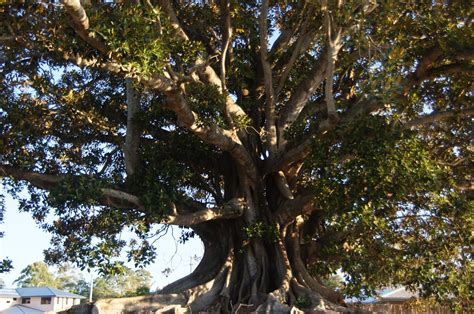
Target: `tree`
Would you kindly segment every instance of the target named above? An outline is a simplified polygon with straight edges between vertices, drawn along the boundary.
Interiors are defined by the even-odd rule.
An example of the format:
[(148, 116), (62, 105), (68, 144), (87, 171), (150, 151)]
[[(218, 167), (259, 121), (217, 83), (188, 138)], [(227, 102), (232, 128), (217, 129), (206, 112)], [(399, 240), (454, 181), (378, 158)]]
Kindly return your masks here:
[(67, 263), (59, 266), (55, 279), (58, 283), (58, 287), (61, 289), (72, 292), (77, 292), (78, 290), (77, 286), (80, 281), (83, 280), (83, 276), (78, 269), (71, 264)]
[[(13, 267), (12, 262), (8, 257), (1, 260), (0, 261), (0, 274), (3, 273), (8, 273)], [(0, 194), (0, 224), (2, 224), (4, 220), (5, 207), (5, 203), (4, 196)], [(4, 232), (0, 232), (0, 239), (4, 237)]]
[(19, 277), (12, 283), (16, 283), (18, 287), (35, 287), (46, 286), (56, 288), (60, 288), (60, 283), (56, 278), (54, 273), (50, 271), (47, 265), (43, 262), (36, 262), (29, 265), (22, 270)]
[[(1, 8), (1, 51), (0, 174), (13, 195), (26, 186), (32, 198), (21, 201), (22, 210), (27, 211), (54, 237), (46, 256), (50, 262), (73, 261), (83, 268), (96, 266), (113, 273), (121, 268), (120, 250), (127, 250), (129, 260), (143, 266), (154, 259), (152, 236), (158, 236), (155, 224), (184, 226), (182, 240), (198, 234), (206, 249), (203, 258), (192, 274), (163, 288), (162, 293), (187, 293), (191, 309), (230, 311), (246, 303), (251, 309), (289, 310), (289, 306), (320, 307), (339, 309), (343, 295), (325, 286), (322, 281), (340, 269), (345, 275), (345, 294), (369, 294), (382, 285), (403, 284), (420, 290), (422, 294), (468, 303), (472, 261), (469, 245), (472, 227), (472, 102), (473, 56), (472, 7), (465, 1), (410, 2), (363, 0), (329, 1), (182, 1), (156, 0), (99, 4), (94, 1), (65, 0), (61, 3), (5, 4)], [(138, 235), (128, 244), (119, 236), (125, 228)], [(52, 224), (44, 219), (52, 212), (58, 217)]]
[[(137, 296), (149, 294), (152, 282), (152, 274), (147, 270), (143, 269), (133, 270), (125, 267), (121, 273), (113, 275), (102, 275), (94, 279), (93, 294), (93, 299), (95, 300), (103, 298), (113, 298)], [(83, 279), (77, 286), (78, 288), (78, 293), (85, 296), (89, 296), (90, 290), (90, 284)]]

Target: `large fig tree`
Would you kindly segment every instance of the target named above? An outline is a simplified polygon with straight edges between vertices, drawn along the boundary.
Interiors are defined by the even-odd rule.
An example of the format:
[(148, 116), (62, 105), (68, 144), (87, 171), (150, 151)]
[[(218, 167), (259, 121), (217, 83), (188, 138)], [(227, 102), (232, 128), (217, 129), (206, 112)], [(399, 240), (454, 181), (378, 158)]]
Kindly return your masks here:
[[(473, 68), (474, 46), (472, 5), (467, 1), (264, 0), (256, 1), (213, 0), (69, 1), (18, 1), (0, 6), (0, 154), (0, 174), (7, 189), (21, 199), (23, 188), (28, 188), (30, 197), (21, 201), (21, 209), (29, 212), (54, 238), (45, 256), (52, 263), (72, 261), (83, 267), (99, 266), (110, 271), (119, 270), (121, 252), (138, 265), (145, 265), (154, 258), (153, 236), (159, 236), (159, 224), (183, 226), (182, 241), (197, 234), (206, 248), (200, 265), (188, 276), (164, 288), (161, 293), (186, 293), (191, 310), (288, 310), (292, 307), (342, 310), (343, 296), (323, 283), (338, 270), (344, 274), (346, 295), (368, 294), (380, 286), (403, 284), (419, 290), (423, 295), (469, 303), (469, 279), (472, 274), (472, 180)], [(137, 235), (128, 243), (120, 237), (123, 230), (130, 230)]]

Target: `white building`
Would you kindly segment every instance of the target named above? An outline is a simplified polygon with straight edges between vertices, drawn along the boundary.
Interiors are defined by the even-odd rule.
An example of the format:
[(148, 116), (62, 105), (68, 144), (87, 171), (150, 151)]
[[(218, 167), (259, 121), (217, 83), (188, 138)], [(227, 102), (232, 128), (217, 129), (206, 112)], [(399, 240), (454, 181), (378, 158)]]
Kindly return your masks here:
[(66, 310), (80, 303), (80, 300), (85, 298), (85, 297), (62, 290), (48, 287), (30, 287), (28, 288), (6, 289), (0, 289), (0, 314), (29, 314), (54, 313)]

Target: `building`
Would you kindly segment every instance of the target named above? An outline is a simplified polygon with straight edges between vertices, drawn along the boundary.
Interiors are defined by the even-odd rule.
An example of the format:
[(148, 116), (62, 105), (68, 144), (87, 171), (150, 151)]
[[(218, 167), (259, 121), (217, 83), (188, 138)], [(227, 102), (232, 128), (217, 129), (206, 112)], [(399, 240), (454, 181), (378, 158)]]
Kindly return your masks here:
[(81, 299), (85, 299), (85, 297), (54, 288), (48, 287), (30, 287), (26, 288), (6, 289), (0, 289), (0, 314), (29, 314), (54, 313), (66, 310), (75, 305), (79, 304)]
[(409, 290), (408, 290), (404, 287), (399, 287), (399, 288), (387, 291), (384, 291), (384, 293), (381, 293), (377, 298), (376, 303), (403, 303), (414, 299), (418, 299), (419, 296), (417, 292), (413, 292)]

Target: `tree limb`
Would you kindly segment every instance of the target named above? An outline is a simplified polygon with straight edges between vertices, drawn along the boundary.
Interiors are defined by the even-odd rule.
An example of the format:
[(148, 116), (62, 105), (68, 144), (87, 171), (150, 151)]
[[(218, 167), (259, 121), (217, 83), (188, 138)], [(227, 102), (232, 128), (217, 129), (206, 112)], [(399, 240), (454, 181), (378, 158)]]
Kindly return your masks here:
[(272, 157), (276, 151), (277, 139), (275, 120), (275, 95), (273, 87), (273, 77), (271, 67), (268, 61), (267, 47), (268, 39), (267, 16), (268, 14), (269, 0), (263, 0), (262, 3), (259, 19), (259, 28), (260, 50), (260, 58), (264, 76), (265, 91), (266, 97), (265, 116), (266, 141), (270, 153)]
[(324, 52), (319, 59), (315, 63), (315, 64), (309, 73), (307, 77), (297, 88), (294, 94), (292, 94), (288, 102), (281, 111), (278, 122), (279, 138), (283, 139), (283, 134), (286, 128), (294, 122), (307, 103), (308, 99), (324, 79), (324, 75), (327, 67), (327, 52)]
[(418, 126), (428, 124), (447, 119), (454, 117), (463, 117), (470, 116), (474, 115), (474, 108), (458, 111), (447, 111), (435, 112), (418, 118), (413, 120), (409, 121), (401, 126), (405, 129), (412, 129)]
[(257, 177), (257, 169), (251, 157), (243, 145), (234, 131), (222, 129), (216, 125), (212, 125), (208, 126), (198, 123), (197, 116), (188, 106), (182, 94), (177, 91), (167, 93), (167, 107), (171, 110), (175, 112), (178, 118), (178, 122), (184, 127), (185, 127), (205, 142), (216, 146), (225, 151), (228, 151), (238, 163), (242, 170), (246, 172), (250, 179), (255, 182)]
[(223, 36), (222, 39), (222, 44), (221, 67), (221, 82), (222, 90), (226, 90), (226, 59), (228, 50), (231, 42), (232, 36), (232, 31), (230, 11), (230, 0), (225, 0), (227, 1), (222, 1), (221, 6), (223, 24), (222, 29)]
[(74, 29), (79, 36), (86, 42), (91, 46), (99, 51), (104, 54), (109, 54), (109, 48), (99, 39), (88, 32), (89, 26), (89, 20), (85, 11), (81, 4), (81, 0), (63, 0), (64, 7), (72, 19), (71, 24)]
[[(220, 207), (203, 209), (196, 212), (184, 214), (173, 215), (167, 216), (165, 221), (167, 224), (171, 224), (189, 226), (195, 225), (203, 222), (220, 219), (226, 219), (235, 218), (241, 216), (246, 208), (246, 204), (244, 200), (245, 199), (238, 198), (232, 199)], [(182, 204), (175, 204), (174, 211), (178, 213), (183, 206)]]
[(181, 26), (172, 6), (169, 0), (159, 0), (158, 2), (160, 6), (171, 21), (171, 24), (176, 33), (176, 35), (187, 41), (189, 38)]
[[(246, 207), (244, 199), (232, 199), (220, 207), (212, 208), (202, 208), (194, 212), (178, 213), (181, 211), (189, 211), (190, 207), (183, 204), (171, 204), (173, 210), (173, 214), (165, 217), (165, 223), (187, 226), (190, 226), (211, 220), (236, 218), (242, 215)], [(67, 177), (64, 175), (53, 175), (27, 171), (23, 171), (6, 165), (0, 165), (0, 177), (8, 177), (17, 180), (26, 181), (35, 186), (41, 189), (50, 190), (62, 182)], [(138, 197), (124, 191), (110, 188), (101, 188), (100, 191), (102, 195), (97, 201), (102, 205), (123, 209), (136, 209), (142, 211), (146, 210)], [(193, 206), (192, 210), (197, 210)]]
[(337, 116), (336, 110), (335, 103), (333, 95), (333, 78), (335, 69), (335, 65), (337, 58), (338, 53), (342, 46), (341, 37), (342, 39), (342, 29), (335, 26), (332, 15), (329, 10), (327, 0), (325, 0), (323, 5), (323, 9), (325, 12), (325, 17), (326, 27), (328, 42), (328, 52), (327, 57), (328, 59), (326, 73), (325, 98), (327, 106), (328, 116)]
[(293, 199), (289, 199), (283, 202), (275, 213), (273, 218), (282, 225), (286, 225), (292, 222), (300, 215), (304, 215), (309, 214), (317, 209), (311, 204), (315, 197), (314, 194), (309, 191), (308, 192), (304, 192)]
[(137, 92), (133, 86), (133, 80), (130, 78), (126, 78), (127, 118), (127, 125), (124, 151), (123, 149), (126, 168), (127, 175), (129, 176), (133, 175), (136, 171), (138, 166), (139, 161), (138, 154), (138, 150), (140, 143), (140, 132), (138, 123), (137, 119), (140, 108), (140, 100), (139, 96)]
[(308, 25), (314, 12), (314, 8), (311, 8), (305, 18), (301, 26), (300, 34), (295, 44), (290, 58), (288, 62), (281, 68), (282, 72), (279, 78), (275, 94), (279, 95), (284, 86), (289, 74), (293, 68), (294, 65), (301, 53), (307, 50), (311, 44), (313, 37), (307, 31)]

